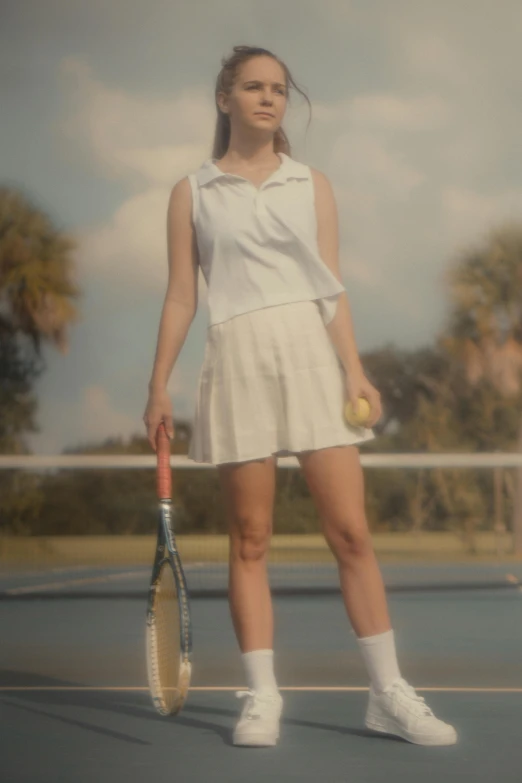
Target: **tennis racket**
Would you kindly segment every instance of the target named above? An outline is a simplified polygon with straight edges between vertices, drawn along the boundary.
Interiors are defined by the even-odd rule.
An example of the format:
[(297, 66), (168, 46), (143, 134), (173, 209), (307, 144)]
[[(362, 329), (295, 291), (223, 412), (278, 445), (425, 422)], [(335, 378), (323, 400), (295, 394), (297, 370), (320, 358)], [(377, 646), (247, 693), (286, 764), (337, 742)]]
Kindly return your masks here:
[(162, 715), (173, 715), (180, 711), (186, 699), (191, 675), (192, 631), (187, 586), (180, 558), (176, 546), (174, 531), (176, 510), (172, 502), (172, 480), (170, 464), (170, 444), (163, 421), (159, 426), (156, 436), (157, 472), (157, 489), (159, 504), (158, 537), (148, 597), (146, 632), (146, 649), (148, 684), (155, 708)]

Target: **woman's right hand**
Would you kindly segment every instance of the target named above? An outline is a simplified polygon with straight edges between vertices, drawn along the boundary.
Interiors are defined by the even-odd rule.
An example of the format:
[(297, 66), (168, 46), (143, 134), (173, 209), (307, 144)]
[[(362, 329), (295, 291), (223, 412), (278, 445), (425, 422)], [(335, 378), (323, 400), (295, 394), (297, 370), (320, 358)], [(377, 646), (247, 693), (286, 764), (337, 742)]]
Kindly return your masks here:
[(143, 418), (147, 431), (147, 437), (154, 451), (156, 451), (156, 436), (159, 425), (163, 420), (168, 437), (173, 440), (175, 432), (173, 424), (173, 417), (172, 404), (166, 389), (158, 391), (150, 391), (146, 409)]

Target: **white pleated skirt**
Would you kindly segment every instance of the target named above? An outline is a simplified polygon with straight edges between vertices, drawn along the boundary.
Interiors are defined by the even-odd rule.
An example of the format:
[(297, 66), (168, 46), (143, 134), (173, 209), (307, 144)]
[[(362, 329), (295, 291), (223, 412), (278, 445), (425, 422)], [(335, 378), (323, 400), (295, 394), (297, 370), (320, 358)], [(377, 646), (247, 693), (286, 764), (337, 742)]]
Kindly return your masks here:
[(195, 462), (216, 464), (241, 462), (272, 456), (287, 456), (301, 452), (335, 446), (362, 443), (376, 437), (371, 428), (349, 426), (342, 415), (347, 398), (343, 370), (323, 321), (319, 303), (315, 301), (301, 301), (251, 311), (208, 328), (205, 352), (197, 387), (192, 435), (187, 456)]

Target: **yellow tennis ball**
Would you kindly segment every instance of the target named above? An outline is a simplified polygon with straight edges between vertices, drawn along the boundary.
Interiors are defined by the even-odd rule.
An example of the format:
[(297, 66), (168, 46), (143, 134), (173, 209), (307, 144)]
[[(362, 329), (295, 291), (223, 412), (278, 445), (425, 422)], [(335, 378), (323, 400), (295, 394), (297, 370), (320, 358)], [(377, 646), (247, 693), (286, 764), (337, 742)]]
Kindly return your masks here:
[(346, 404), (344, 413), (346, 421), (350, 424), (356, 426), (365, 426), (370, 416), (371, 410), (368, 400), (362, 396), (357, 399), (357, 406), (356, 411), (349, 400)]

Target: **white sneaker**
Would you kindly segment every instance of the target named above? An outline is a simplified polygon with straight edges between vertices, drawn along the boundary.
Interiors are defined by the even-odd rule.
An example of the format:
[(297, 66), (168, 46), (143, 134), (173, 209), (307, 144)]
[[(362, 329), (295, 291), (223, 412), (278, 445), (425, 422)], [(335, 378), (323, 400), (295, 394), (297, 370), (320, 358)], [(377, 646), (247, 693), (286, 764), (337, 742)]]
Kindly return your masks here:
[(425, 703), (424, 698), (418, 696), (413, 688), (404, 679), (398, 678), (384, 693), (378, 694), (370, 687), (369, 701), (365, 723), (366, 727), (375, 731), (399, 736), (412, 743), (424, 745), (446, 745), (455, 744), (457, 740), (457, 733), (452, 726), (436, 718), (431, 710)]
[(277, 691), (271, 692), (241, 691), (236, 693), (237, 698), (244, 698), (245, 702), (240, 717), (233, 734), (233, 741), (234, 745), (255, 746), (274, 746), (279, 738), (279, 722), (282, 710), (282, 698)]

